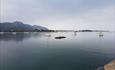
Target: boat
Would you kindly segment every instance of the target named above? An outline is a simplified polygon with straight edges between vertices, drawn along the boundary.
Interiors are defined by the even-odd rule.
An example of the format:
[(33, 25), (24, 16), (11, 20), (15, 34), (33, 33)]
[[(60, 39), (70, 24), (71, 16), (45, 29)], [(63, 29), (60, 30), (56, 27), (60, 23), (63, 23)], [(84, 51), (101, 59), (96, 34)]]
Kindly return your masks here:
[(62, 39), (67, 37), (64, 36), (57, 36), (59, 37), (55, 37), (55, 39)]
[(99, 35), (99, 37), (103, 37), (104, 36), (102, 32), (100, 32)]

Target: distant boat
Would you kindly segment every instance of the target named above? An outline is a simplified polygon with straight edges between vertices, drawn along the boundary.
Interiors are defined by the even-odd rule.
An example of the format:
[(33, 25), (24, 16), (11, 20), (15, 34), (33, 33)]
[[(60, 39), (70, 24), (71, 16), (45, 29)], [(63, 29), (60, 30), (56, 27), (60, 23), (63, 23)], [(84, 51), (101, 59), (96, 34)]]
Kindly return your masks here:
[(62, 39), (67, 37), (64, 36), (57, 36), (59, 37), (55, 37), (55, 39)]
[(99, 35), (99, 37), (103, 37), (104, 36), (102, 32), (100, 32)]

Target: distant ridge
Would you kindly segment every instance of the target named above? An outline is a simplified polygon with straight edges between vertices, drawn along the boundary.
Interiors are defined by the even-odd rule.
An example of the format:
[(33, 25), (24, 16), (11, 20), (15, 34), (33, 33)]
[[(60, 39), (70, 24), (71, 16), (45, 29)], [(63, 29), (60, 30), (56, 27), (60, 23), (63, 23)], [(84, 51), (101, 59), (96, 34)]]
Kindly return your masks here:
[(48, 30), (48, 28), (42, 26), (34, 25), (33, 26), (28, 24), (23, 24), (25, 23), (18, 21), (14, 21), (16, 22), (3, 22), (1, 23), (0, 21), (0, 32), (21, 32), (28, 31), (41, 30)]

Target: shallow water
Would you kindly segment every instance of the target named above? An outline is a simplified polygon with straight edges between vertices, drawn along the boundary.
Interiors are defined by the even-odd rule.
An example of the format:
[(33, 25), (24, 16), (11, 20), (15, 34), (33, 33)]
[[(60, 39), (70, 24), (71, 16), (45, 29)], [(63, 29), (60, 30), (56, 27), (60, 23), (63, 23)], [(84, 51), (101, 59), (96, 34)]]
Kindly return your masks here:
[[(10, 33), (0, 34), (0, 70), (95, 70), (100, 67), (114, 59), (115, 59), (115, 33), (113, 32), (103, 32), (104, 36), (99, 36), (99, 33), (97, 32), (81, 32), (77, 33), (71, 32), (63, 32), (51, 33), (40, 32), (36, 33), (18, 33), (14, 34)], [(66, 38), (62, 39), (56, 39), (54, 38), (58, 36), (66, 36)]]

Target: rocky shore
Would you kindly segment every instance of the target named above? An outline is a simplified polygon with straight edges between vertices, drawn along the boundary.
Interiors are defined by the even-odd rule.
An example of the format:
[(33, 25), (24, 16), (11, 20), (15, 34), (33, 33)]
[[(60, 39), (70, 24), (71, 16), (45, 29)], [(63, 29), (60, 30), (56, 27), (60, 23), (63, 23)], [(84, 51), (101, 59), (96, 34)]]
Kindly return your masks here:
[(105, 65), (104, 64), (104, 69), (107, 70), (115, 70), (115, 60), (113, 60), (113, 61)]

